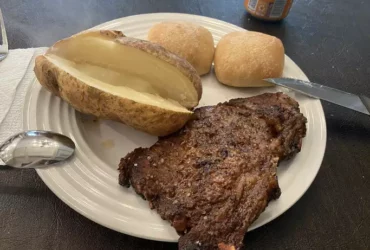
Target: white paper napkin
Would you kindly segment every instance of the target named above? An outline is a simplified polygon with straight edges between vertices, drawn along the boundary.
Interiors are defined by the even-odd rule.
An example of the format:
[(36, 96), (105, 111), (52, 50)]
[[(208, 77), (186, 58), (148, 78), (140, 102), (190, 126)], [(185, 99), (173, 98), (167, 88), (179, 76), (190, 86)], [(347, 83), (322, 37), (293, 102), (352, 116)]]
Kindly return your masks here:
[(4, 142), (9, 137), (16, 133), (23, 131), (23, 109), (26, 93), (29, 86), (34, 78), (34, 74), (33, 70), (35, 57), (45, 52), (46, 48), (31, 48), (29, 49), (22, 49), (10, 50), (8, 55), (4, 60), (0, 62), (0, 143)]

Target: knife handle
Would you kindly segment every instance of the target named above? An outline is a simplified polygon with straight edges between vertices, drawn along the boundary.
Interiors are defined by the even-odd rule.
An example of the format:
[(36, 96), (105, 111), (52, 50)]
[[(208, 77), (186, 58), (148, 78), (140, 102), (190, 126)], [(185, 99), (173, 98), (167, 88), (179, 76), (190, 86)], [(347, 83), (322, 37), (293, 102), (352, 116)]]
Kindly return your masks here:
[(370, 98), (363, 95), (359, 95), (359, 97), (363, 103), (364, 105), (367, 109), (370, 114)]

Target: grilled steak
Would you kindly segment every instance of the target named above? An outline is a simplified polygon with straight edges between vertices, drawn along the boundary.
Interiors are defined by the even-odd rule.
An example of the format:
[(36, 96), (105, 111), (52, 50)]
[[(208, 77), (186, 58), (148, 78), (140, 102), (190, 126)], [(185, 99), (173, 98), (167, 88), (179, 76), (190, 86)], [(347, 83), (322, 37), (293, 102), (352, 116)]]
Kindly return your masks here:
[(131, 185), (138, 194), (148, 201), (151, 208), (156, 209), (163, 219), (168, 220), (181, 236), (179, 242), (179, 249), (239, 249), (242, 245), (243, 238), (248, 228), (264, 210), (270, 200), (278, 198), (280, 194), (276, 173), (278, 163), (282, 160), (290, 157), (300, 151), (302, 140), (306, 133), (305, 118), (299, 111), (298, 102), (281, 93), (268, 93), (249, 98), (233, 99), (228, 102), (209, 107), (202, 107), (195, 110), (194, 119), (190, 121), (180, 131), (161, 139), (150, 148), (138, 148), (122, 159), (119, 166), (120, 172), (119, 180), (120, 184), (127, 187)]

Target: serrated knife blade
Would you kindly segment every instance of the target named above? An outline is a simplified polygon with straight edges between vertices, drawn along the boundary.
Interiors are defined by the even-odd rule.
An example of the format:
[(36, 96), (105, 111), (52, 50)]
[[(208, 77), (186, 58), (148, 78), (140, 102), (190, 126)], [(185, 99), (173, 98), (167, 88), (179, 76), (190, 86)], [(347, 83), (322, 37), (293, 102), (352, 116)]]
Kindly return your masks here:
[(369, 115), (370, 115), (370, 98), (362, 95), (357, 95), (349, 93), (336, 89), (315, 83), (307, 81), (297, 79), (287, 78), (269, 78), (263, 80), (280, 86), (285, 87), (309, 96), (315, 98), (321, 99), (356, 111)]

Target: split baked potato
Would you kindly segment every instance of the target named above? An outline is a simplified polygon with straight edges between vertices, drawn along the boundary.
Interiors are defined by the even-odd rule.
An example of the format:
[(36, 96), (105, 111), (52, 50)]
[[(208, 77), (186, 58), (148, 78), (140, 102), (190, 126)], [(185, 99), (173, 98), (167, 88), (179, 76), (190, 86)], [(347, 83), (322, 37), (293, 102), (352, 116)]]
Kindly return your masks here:
[(42, 86), (63, 99), (80, 112), (93, 115), (99, 118), (119, 121), (135, 128), (153, 135), (164, 136), (176, 131), (182, 127), (192, 115), (190, 109), (198, 105), (202, 92), (201, 81), (195, 69), (185, 60), (168, 51), (159, 45), (147, 41), (126, 37), (119, 31), (106, 31), (90, 31), (81, 33), (60, 41), (55, 44), (43, 55), (37, 57), (34, 70), (37, 78)]

